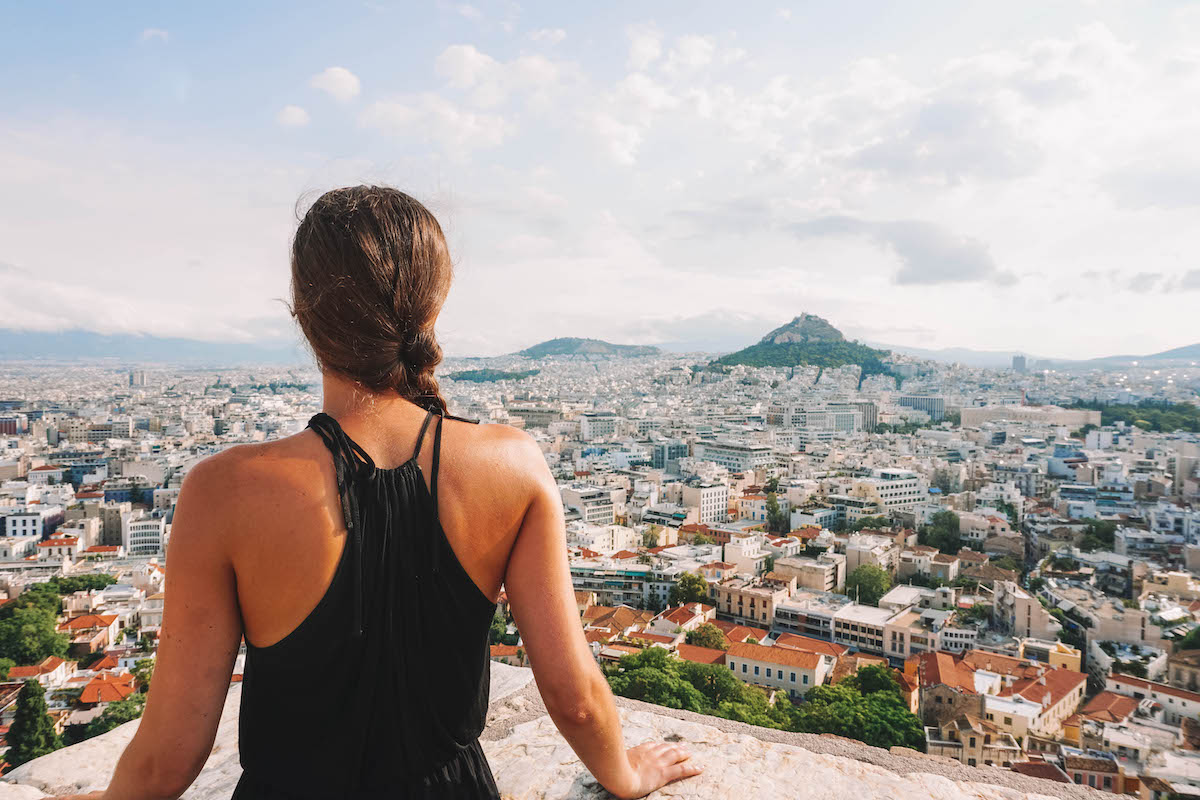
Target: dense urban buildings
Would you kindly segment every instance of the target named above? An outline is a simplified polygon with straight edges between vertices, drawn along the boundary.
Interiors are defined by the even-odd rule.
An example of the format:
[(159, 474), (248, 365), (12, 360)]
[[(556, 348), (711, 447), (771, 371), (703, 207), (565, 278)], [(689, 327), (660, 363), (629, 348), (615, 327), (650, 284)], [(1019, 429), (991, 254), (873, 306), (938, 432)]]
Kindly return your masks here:
[[(927, 751), (973, 765), (995, 765), (1125, 793), (1145, 790), (1200, 793), (1200, 688), (1200, 434), (1151, 422), (1151, 414), (1195, 404), (1200, 371), (1192, 366), (1114, 371), (1031, 371), (1019, 356), (1010, 369), (984, 370), (896, 356), (886, 371), (868, 375), (857, 367), (712, 366), (702, 354), (661, 354), (632, 357), (572, 356), (490, 358), (497, 380), (458, 379), (453, 358), (441, 372), (452, 413), (523, 429), (539, 445), (561, 491), (571, 572), (582, 627), (598, 661), (617, 670), (625, 657), (658, 648), (675, 660), (718, 667), (773, 699), (802, 707), (813, 688), (840, 683), (870, 664), (891, 671), (908, 712), (918, 717)], [(110, 706), (137, 696), (138, 671), (155, 657), (174, 504), (187, 470), (221, 448), (296, 433), (320, 407), (319, 376), (309, 368), (192, 368), (79, 362), (66, 367), (23, 362), (0, 364), (0, 590), (11, 600), (50, 590), (61, 597), (61, 613), (42, 619), (54, 637), (46, 652), (2, 652), (14, 661), (0, 687), (0, 726), (11, 723), (23, 679), (38, 681), (56, 729), (79, 735)], [(524, 666), (519, 627), (500, 604), (492, 657)], [(1106, 405), (1145, 410), (1146, 418), (1110, 419)]]

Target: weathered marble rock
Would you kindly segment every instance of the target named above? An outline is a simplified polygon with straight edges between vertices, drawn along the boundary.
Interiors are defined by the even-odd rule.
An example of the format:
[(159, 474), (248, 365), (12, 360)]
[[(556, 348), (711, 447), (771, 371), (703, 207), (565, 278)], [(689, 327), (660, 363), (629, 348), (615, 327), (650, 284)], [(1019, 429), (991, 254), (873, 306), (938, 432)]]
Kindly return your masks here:
[[(1006, 771), (970, 769), (936, 760), (870, 748), (860, 743), (798, 734), (785, 734), (681, 712), (656, 712), (655, 707), (621, 700), (626, 743), (631, 746), (649, 740), (684, 741), (705, 769), (703, 775), (664, 788), (650, 797), (701, 800), (735, 797), (775, 799), (845, 797), (855, 800), (959, 800), (963, 798), (1018, 800), (1100, 798), (1084, 787), (1038, 781)], [(609, 797), (580, 764), (543, 709), (529, 670), (493, 664), (492, 706), (483, 745), (506, 800), (582, 800)], [(0, 785), (0, 800), (41, 798), (42, 794), (71, 794), (104, 788), (121, 752), (137, 728), (136, 720), (107, 734), (35, 760), (12, 771)], [(224, 800), (229, 797), (241, 771), (237, 760), (237, 715), (242, 687), (235, 684), (229, 692), (213, 749), (202, 775), (183, 797), (189, 800)]]
[[(1045, 796), (986, 784), (955, 781), (945, 777), (919, 773), (902, 776), (881, 767), (838, 756), (813, 753), (794, 746), (768, 742), (749, 736), (646, 712), (624, 710), (622, 716), (627, 744), (632, 745), (651, 740), (685, 741), (704, 770), (702, 775), (664, 787), (649, 797), (706, 800), (739, 796), (750, 798), (813, 798), (844, 797), (856, 800), (956, 800), (960, 798), (988, 798), (996, 800), (1052, 800)], [(515, 726), (510, 735), (498, 741), (485, 741), (484, 748), (506, 800), (579, 800), (609, 797), (580, 764), (547, 716)]]

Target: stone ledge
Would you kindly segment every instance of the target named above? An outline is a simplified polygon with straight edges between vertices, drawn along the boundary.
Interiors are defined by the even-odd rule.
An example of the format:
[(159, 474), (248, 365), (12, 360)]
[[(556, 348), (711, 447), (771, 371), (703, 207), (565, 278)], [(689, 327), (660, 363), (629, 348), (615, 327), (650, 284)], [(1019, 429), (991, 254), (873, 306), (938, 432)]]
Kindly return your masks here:
[[(617, 698), (629, 746), (648, 740), (682, 741), (706, 769), (703, 775), (666, 787), (650, 797), (701, 800), (730, 797), (735, 792), (763, 799), (824, 797), (831, 793), (860, 800), (891, 798), (942, 800), (965, 797), (1034, 800), (1048, 796), (1065, 800), (1100, 800), (1094, 789), (1027, 777), (1000, 768), (971, 768), (896, 747), (893, 752), (842, 738), (783, 732)], [(501, 790), (506, 800), (581, 800), (608, 796), (581, 765), (546, 714), (529, 670), (493, 663), (492, 696), (488, 726), (481, 739)], [(45, 792), (58, 795), (92, 791), (104, 787), (119, 755), (137, 728), (136, 720), (109, 733), (36, 760), (12, 771), (0, 785), (0, 800), (38, 798)], [(228, 799), (241, 771), (237, 761), (237, 717), (241, 688), (237, 683), (230, 688), (212, 753), (200, 777), (184, 796), (188, 800)]]

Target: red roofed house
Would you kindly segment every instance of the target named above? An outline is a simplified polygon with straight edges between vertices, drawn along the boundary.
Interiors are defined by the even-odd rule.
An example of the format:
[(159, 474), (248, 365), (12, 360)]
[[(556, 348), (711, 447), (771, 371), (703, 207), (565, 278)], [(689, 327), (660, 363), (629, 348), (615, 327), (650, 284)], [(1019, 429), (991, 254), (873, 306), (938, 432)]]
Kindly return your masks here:
[(748, 683), (785, 691), (794, 697), (799, 697), (815, 686), (823, 684), (833, 665), (833, 659), (824, 655), (785, 648), (738, 642), (732, 642), (726, 652), (725, 663), (734, 675)]
[(703, 576), (709, 582), (718, 582), (726, 577), (730, 577), (736, 574), (736, 565), (728, 562), (716, 561), (701, 566), (698, 570), (699, 574)]
[(131, 673), (116, 675), (108, 673), (103, 673), (91, 679), (84, 687), (80, 695), (79, 701), (82, 706), (89, 708), (123, 699), (136, 692), (134, 677)]
[(490, 646), (490, 654), (491, 660), (515, 666), (524, 667), (528, 667), (528, 660), (524, 648), (516, 645), (494, 644)]
[(63, 558), (74, 560), (79, 549), (79, 539), (75, 537), (62, 537), (60, 538), (52, 538), (38, 543), (38, 559), (43, 560), (59, 560)]
[(726, 651), (712, 648), (701, 647), (682, 643), (676, 647), (676, 653), (681, 660), (702, 664), (712, 664), (723, 665), (726, 655)]
[(715, 619), (716, 612), (715, 607), (700, 603), (692, 603), (666, 609), (655, 617), (648, 627), (648, 632), (663, 634), (674, 634), (680, 631), (686, 632), (694, 630), (702, 625)]
[(775, 640), (775, 646), (828, 655), (835, 658), (848, 652), (849, 647), (831, 642), (802, 635), (790, 633), (783, 633)]
[(31, 678), (37, 680), (43, 687), (54, 688), (63, 685), (76, 669), (76, 663), (53, 656), (46, 658), (38, 664), (31, 666), (15, 666), (9, 669), (8, 681), (23, 681)]
[(72, 654), (81, 655), (100, 650), (115, 642), (118, 632), (118, 615), (114, 614), (103, 615), (99, 614), (89, 614), (73, 618), (58, 626), (58, 632), (68, 634), (71, 638), (69, 650)]
[(125, 554), (124, 547), (120, 545), (94, 545), (87, 548), (83, 551), (84, 558), (90, 560), (106, 560), (124, 558)]

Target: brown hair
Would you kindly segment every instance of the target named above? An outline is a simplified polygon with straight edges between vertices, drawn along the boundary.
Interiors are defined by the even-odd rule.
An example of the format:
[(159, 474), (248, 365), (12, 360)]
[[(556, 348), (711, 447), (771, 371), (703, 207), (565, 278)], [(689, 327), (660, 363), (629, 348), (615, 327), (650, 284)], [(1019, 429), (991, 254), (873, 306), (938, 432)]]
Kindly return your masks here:
[(342, 375), (375, 392), (391, 390), (425, 408), (444, 413), (447, 408), (433, 373), (443, 356), (432, 328), (450, 287), (452, 266), (442, 229), (432, 214), (417, 200), (393, 188), (374, 186), (359, 186), (328, 191), (313, 204), (299, 224), (292, 246), (291, 313), (298, 322), (322, 370)]

